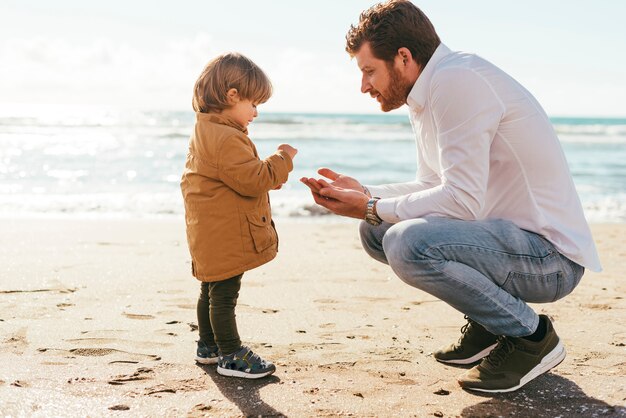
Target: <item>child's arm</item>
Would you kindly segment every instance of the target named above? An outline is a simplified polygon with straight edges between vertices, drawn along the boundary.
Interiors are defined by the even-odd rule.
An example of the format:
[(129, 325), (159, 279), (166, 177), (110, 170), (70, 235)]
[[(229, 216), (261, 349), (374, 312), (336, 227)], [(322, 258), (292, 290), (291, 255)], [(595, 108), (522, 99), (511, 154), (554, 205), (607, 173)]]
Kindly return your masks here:
[(289, 149), (279, 148), (275, 153), (263, 160), (259, 160), (245, 137), (234, 136), (225, 141), (219, 152), (218, 166), (220, 179), (239, 194), (252, 197), (262, 195), (286, 182), (288, 178), (288, 174), (293, 168), (292, 155), (295, 155), (295, 149), (289, 146)]

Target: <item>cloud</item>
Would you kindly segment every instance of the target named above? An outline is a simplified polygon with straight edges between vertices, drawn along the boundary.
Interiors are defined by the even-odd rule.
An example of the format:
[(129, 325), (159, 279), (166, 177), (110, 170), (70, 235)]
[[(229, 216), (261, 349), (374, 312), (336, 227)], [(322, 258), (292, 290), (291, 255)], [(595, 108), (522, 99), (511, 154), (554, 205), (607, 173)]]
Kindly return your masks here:
[[(204, 66), (212, 57), (228, 49), (226, 43), (216, 40), (203, 32), (189, 39), (174, 39), (161, 44), (136, 44), (100, 38), (87, 42), (71, 42), (66, 39), (49, 39), (41, 37), (29, 39), (10, 39), (0, 44), (0, 62), (7, 63), (0, 68), (0, 88), (3, 102), (59, 104), (85, 104), (174, 109), (189, 109), (193, 84)], [(302, 112), (375, 112), (377, 107), (359, 93), (359, 75), (355, 65), (343, 51), (328, 53), (289, 48), (283, 50), (267, 51), (256, 50), (253, 58), (269, 75), (275, 86), (275, 96), (264, 106), (264, 110)]]
[(0, 44), (0, 88), (3, 102), (111, 104), (123, 104), (154, 107), (178, 107), (189, 102), (193, 83), (205, 63), (214, 52), (211, 38), (203, 33), (194, 38), (169, 42), (162, 45), (139, 45), (117, 42), (104, 38), (96, 39), (88, 43), (70, 42), (65, 39), (48, 39), (40, 37), (29, 39), (9, 39)]

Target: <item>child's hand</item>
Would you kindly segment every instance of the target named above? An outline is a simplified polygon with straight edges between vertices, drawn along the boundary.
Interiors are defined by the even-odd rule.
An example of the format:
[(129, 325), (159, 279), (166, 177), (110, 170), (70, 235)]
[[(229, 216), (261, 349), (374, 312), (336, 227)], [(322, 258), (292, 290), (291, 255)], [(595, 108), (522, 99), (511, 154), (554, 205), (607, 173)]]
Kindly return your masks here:
[(287, 144), (280, 144), (277, 149), (286, 152), (292, 160), (294, 158), (298, 151), (298, 150)]

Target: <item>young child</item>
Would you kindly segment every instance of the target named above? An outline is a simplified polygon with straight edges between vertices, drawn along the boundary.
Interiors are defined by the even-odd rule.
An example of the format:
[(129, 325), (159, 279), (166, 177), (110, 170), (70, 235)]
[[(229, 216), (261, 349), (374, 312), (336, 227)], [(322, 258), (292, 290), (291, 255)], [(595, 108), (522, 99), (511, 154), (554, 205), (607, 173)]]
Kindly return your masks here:
[(278, 243), (277, 233), (272, 222), (268, 191), (279, 188), (287, 181), (297, 150), (286, 144), (279, 145), (276, 152), (264, 160), (260, 160), (255, 146), (247, 135), (247, 126), (257, 115), (257, 105), (266, 102), (272, 94), (272, 85), (262, 70), (249, 59), (237, 53), (227, 53), (212, 60), (204, 69), (195, 84), (192, 104), (196, 114), (195, 128), (191, 136), (185, 169), (181, 181), (181, 189), (184, 198), (187, 236), (192, 262), (192, 273), (201, 283), (201, 291), (197, 306), (199, 334), (196, 361), (203, 364), (217, 364), (218, 374), (254, 379), (272, 374), (276, 367), (242, 345), (237, 329), (235, 309), (243, 273), (268, 262), (276, 256)]

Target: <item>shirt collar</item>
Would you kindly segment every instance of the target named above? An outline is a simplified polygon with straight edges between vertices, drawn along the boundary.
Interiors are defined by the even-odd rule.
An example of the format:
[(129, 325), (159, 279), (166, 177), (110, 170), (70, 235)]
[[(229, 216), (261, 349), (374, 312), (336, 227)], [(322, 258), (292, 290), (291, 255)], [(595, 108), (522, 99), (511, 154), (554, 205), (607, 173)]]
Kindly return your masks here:
[(218, 113), (208, 113), (196, 112), (196, 116), (197, 120), (204, 120), (210, 122), (228, 126), (232, 127), (242, 132), (247, 135), (248, 134), (248, 130), (232, 119), (228, 117)]
[(452, 52), (447, 46), (442, 43), (439, 45), (420, 74), (409, 94), (407, 99), (407, 103), (412, 110), (419, 112), (423, 109), (429, 89), (430, 81), (435, 70), (436, 65), (446, 56), (452, 53)]

